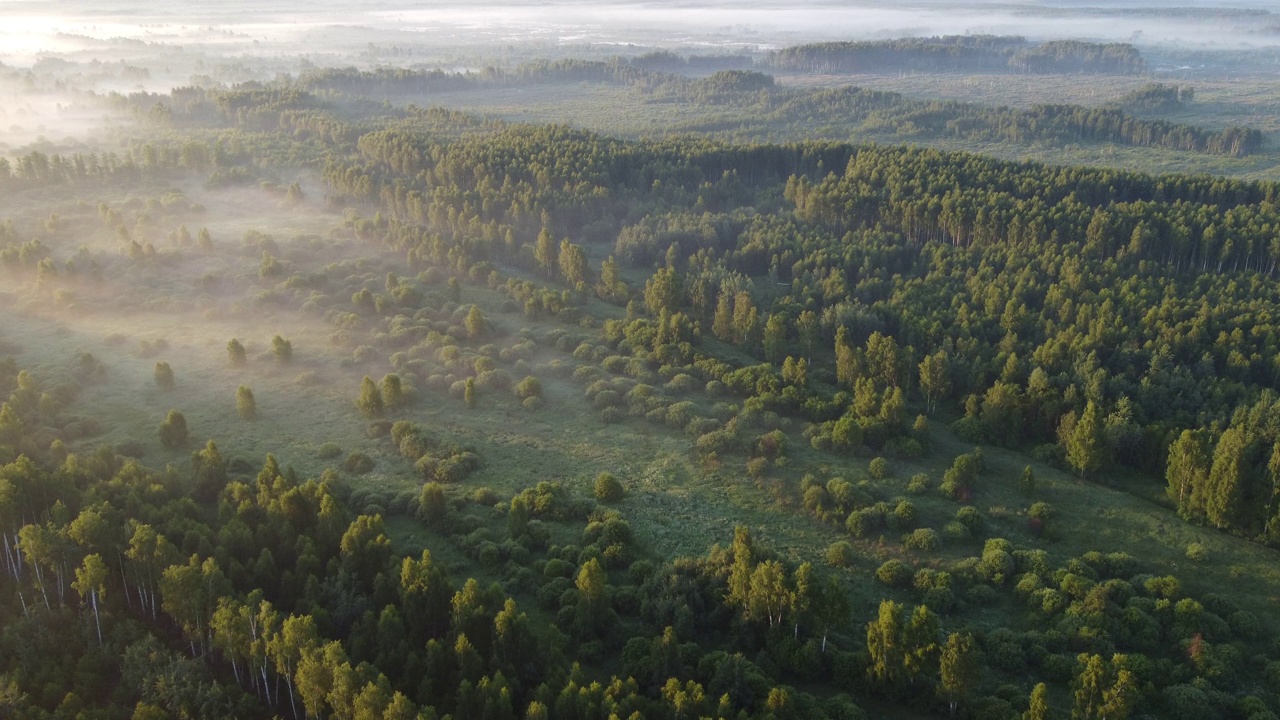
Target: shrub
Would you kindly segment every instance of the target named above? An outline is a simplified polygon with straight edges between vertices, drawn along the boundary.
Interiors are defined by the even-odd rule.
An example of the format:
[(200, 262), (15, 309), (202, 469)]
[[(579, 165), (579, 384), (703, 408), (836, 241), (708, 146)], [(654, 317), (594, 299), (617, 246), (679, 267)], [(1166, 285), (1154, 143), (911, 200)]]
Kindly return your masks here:
[(169, 363), (162, 361), (155, 364), (154, 373), (154, 378), (156, 385), (162, 389), (172, 389), (175, 385), (174, 375)]
[(375, 463), (370, 457), (363, 453), (358, 451), (354, 451), (347, 455), (342, 464), (342, 469), (353, 474), (363, 474), (369, 472), (375, 467)]
[(966, 442), (977, 443), (984, 441), (985, 437), (984, 427), (979, 419), (975, 417), (964, 417), (952, 423), (951, 428), (955, 435)]
[(841, 540), (833, 543), (827, 549), (825, 557), (827, 563), (833, 567), (848, 568), (853, 566), (856, 557), (853, 546), (849, 542)]
[(623, 403), (622, 395), (611, 389), (607, 389), (596, 393), (593, 399), (593, 405), (598, 409), (602, 409), (610, 407), (615, 407)]
[(924, 449), (918, 441), (912, 438), (896, 437), (887, 441), (884, 446), (884, 450), (897, 459), (907, 460), (921, 457), (924, 453)]
[(447, 506), (444, 493), (443, 486), (435, 482), (428, 482), (423, 487), (419, 499), (419, 515), (422, 520), (429, 525), (439, 524), (445, 517), (447, 513)]
[(233, 338), (228, 342), (227, 346), (228, 358), (232, 366), (237, 367), (241, 367), (245, 365), (247, 360), (247, 353), (245, 348), (237, 339)]
[(370, 377), (366, 376), (362, 379), (360, 395), (355, 402), (362, 415), (368, 418), (378, 417), (382, 414), (384, 407), (382, 392)]
[(889, 587), (904, 587), (913, 579), (913, 572), (903, 563), (896, 559), (891, 559), (880, 566), (875, 573), (876, 580)]
[(770, 459), (775, 459), (786, 455), (786, 436), (781, 430), (774, 430), (758, 437), (754, 444), (754, 450), (756, 455)]
[(188, 437), (188, 427), (184, 416), (176, 410), (170, 410), (159, 428), (159, 434), (162, 444), (167, 448), (177, 448), (186, 444)]
[(541, 397), (543, 390), (540, 380), (531, 375), (526, 377), (516, 385), (513, 391), (517, 397), (523, 400), (535, 397)]
[(596, 498), (602, 502), (609, 503), (614, 503), (620, 501), (624, 496), (625, 492), (623, 487), (616, 477), (606, 471), (597, 476), (595, 483), (594, 490)]
[(968, 506), (958, 509), (955, 515), (955, 520), (964, 525), (969, 532), (971, 536), (976, 537), (982, 535), (985, 530), (985, 517), (975, 508), (971, 506)]
[(697, 386), (697, 381), (690, 375), (681, 373), (674, 376), (665, 386), (666, 390), (673, 393), (684, 395), (694, 392)]
[(278, 362), (283, 363), (288, 363), (292, 361), (293, 357), (293, 350), (291, 342), (279, 335), (275, 335), (272, 341), (272, 352)]
[(882, 457), (877, 457), (870, 461), (868, 469), (871, 476), (877, 479), (886, 479), (889, 475), (889, 463)]
[(256, 418), (256, 401), (252, 389), (245, 385), (240, 385), (237, 390), (236, 397), (236, 406), (239, 417), (244, 420), (252, 420)]
[(342, 452), (341, 448), (337, 443), (331, 442), (326, 442), (317, 449), (317, 458), (326, 460), (338, 457)]
[(382, 379), (379, 385), (379, 389), (382, 399), (382, 403), (385, 408), (394, 408), (398, 407), (402, 404), (404, 396), (401, 379), (397, 374), (386, 374)]
[(903, 500), (898, 503), (893, 512), (892, 521), (895, 529), (900, 530), (909, 530), (914, 527), (916, 519), (916, 511), (914, 505), (909, 501)]
[(883, 527), (884, 521), (883, 513), (873, 508), (851, 512), (846, 520), (846, 530), (852, 535), (859, 538), (866, 538)]
[(903, 539), (903, 544), (907, 549), (919, 552), (933, 552), (937, 550), (940, 545), (939, 537), (937, 532), (930, 528), (920, 528), (906, 535)]
[(917, 473), (910, 478), (907, 488), (907, 492), (911, 494), (921, 494), (927, 492), (932, 486), (931, 480), (927, 474), (921, 473)]
[(692, 402), (686, 401), (670, 405), (666, 411), (665, 417), (667, 424), (674, 428), (681, 429), (685, 428), (694, 417), (694, 407)]
[(1185, 556), (1194, 562), (1199, 562), (1205, 560), (1208, 556), (1208, 552), (1201, 543), (1193, 542), (1186, 547)]

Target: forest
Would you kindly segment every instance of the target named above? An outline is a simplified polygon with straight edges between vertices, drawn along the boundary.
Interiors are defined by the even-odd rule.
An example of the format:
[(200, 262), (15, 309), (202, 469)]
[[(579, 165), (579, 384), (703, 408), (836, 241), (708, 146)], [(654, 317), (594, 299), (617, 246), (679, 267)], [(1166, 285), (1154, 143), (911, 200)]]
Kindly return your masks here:
[(1031, 73), (1089, 73), (1132, 74), (1141, 73), (1148, 68), (1138, 50), (1130, 44), (1116, 43), (1103, 44), (1070, 40), (1058, 40), (1032, 45), (1024, 36), (954, 35), (941, 37), (903, 38), (886, 41), (832, 42), (794, 46), (769, 54), (765, 62), (774, 67), (831, 73), (891, 69), (906, 69), (932, 71), (974, 70)]
[[(212, 55), (189, 83), (82, 90), (72, 61), (5, 70), (14, 128), (0, 153), (0, 589), (0, 717), (39, 720), (250, 720), (947, 718), (1257, 720), (1280, 717), (1280, 323), (1280, 180), (1003, 158), (944, 147), (796, 135), (773, 141), (698, 130), (694, 111), (733, 111), (779, 128), (839, 122), (907, 138), (1066, 146), (1104, 142), (1203, 158), (1271, 158), (1275, 134), (1245, 124), (1188, 122), (1206, 91), (1154, 75), (1134, 44), (974, 35), (812, 43), (721, 54), (640, 46), (611, 58), (489, 55), (492, 65), (312, 63), (238, 83), (215, 80)], [(858, 87), (852, 80), (868, 68), (1043, 76), (1088, 84), (1105, 74), (1139, 76), (1104, 102), (991, 105)], [(684, 119), (683, 132), (626, 134), (459, 109), (468, 98), (566, 91), (568, 102), (621, 88)], [(20, 141), (55, 89), (102, 114), (100, 135)], [(848, 85), (804, 85), (780, 71), (849, 74)], [(377, 58), (424, 56), (359, 45)], [(245, 73), (278, 61), (243, 57)]]

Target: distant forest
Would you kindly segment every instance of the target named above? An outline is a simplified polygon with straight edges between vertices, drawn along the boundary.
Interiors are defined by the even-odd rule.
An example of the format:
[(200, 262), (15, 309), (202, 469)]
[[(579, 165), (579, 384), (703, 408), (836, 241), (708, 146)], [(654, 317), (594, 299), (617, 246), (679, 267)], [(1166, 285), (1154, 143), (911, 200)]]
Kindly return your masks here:
[(897, 39), (884, 41), (832, 42), (799, 45), (770, 53), (765, 62), (767, 66), (779, 69), (829, 73), (845, 73), (903, 69), (932, 72), (976, 72), (1138, 74), (1146, 71), (1147, 65), (1136, 48), (1124, 43), (1102, 44), (1063, 39), (1034, 45), (1024, 37), (979, 35)]
[[(508, 71), (460, 74), (439, 71), (327, 69), (305, 73), (296, 84), (308, 92), (336, 91), (354, 95), (404, 97), (528, 83), (593, 82), (617, 84), (639, 89), (654, 101), (678, 100), (695, 104), (750, 106), (762, 122), (785, 123), (805, 119), (812, 124), (837, 124), (869, 133), (888, 133), (905, 139), (944, 138), (1005, 142), (1106, 142), (1143, 147), (1160, 147), (1241, 158), (1261, 151), (1266, 138), (1253, 128), (1231, 127), (1216, 131), (1184, 124), (1134, 117), (1122, 107), (1095, 107), (1046, 103), (1027, 109), (985, 106), (964, 102), (916, 100), (895, 93), (851, 87), (816, 90), (800, 90), (781, 87), (767, 74), (743, 69), (724, 70), (696, 79), (647, 69), (646, 64), (616, 60), (607, 62), (570, 60), (530, 63)], [(1155, 102), (1168, 102), (1169, 88), (1153, 84), (1145, 89), (1146, 94), (1127, 99), (1126, 106), (1146, 111)], [(1192, 92), (1173, 89), (1173, 103), (1191, 101)]]

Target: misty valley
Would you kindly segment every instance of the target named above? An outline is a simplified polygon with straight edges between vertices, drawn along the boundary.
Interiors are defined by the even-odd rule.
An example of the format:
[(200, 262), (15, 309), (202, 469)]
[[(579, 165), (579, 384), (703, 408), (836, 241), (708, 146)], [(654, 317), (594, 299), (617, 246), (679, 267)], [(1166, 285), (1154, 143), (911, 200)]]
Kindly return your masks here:
[(47, 720), (779, 719), (1264, 720), (1280, 716), (1280, 18), (1266, 3), (832, 5), (610, 4), (217, 3), (206, 6), (0, 2), (0, 718)]

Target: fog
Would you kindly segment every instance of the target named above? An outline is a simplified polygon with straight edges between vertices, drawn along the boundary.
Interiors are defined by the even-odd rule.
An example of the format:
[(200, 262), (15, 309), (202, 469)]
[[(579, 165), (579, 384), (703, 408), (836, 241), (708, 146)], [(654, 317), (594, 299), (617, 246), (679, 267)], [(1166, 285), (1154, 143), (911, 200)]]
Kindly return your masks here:
[(1016, 34), (1032, 39), (1073, 38), (1212, 48), (1266, 47), (1280, 45), (1280, 20), (1269, 3), (1252, 0), (1228, 3), (1186, 2), (1175, 8), (1153, 3), (1121, 3), (1098, 7), (1069, 3), (915, 3), (886, 7), (882, 4), (817, 2), (743, 4), (722, 2), (557, 3), (474, 3), (346, 2), (279, 3), (221, 2), (171, 5), (80, 1), (55, 5), (21, 1), (0, 3), (6, 21), (0, 33), (0, 61), (13, 65), (50, 52), (79, 57), (104, 52), (142, 57), (165, 48), (260, 57), (354, 53), (369, 42), (396, 43), (438, 49), (537, 43), (568, 46), (634, 44), (742, 49), (764, 49), (810, 41), (946, 34)]

